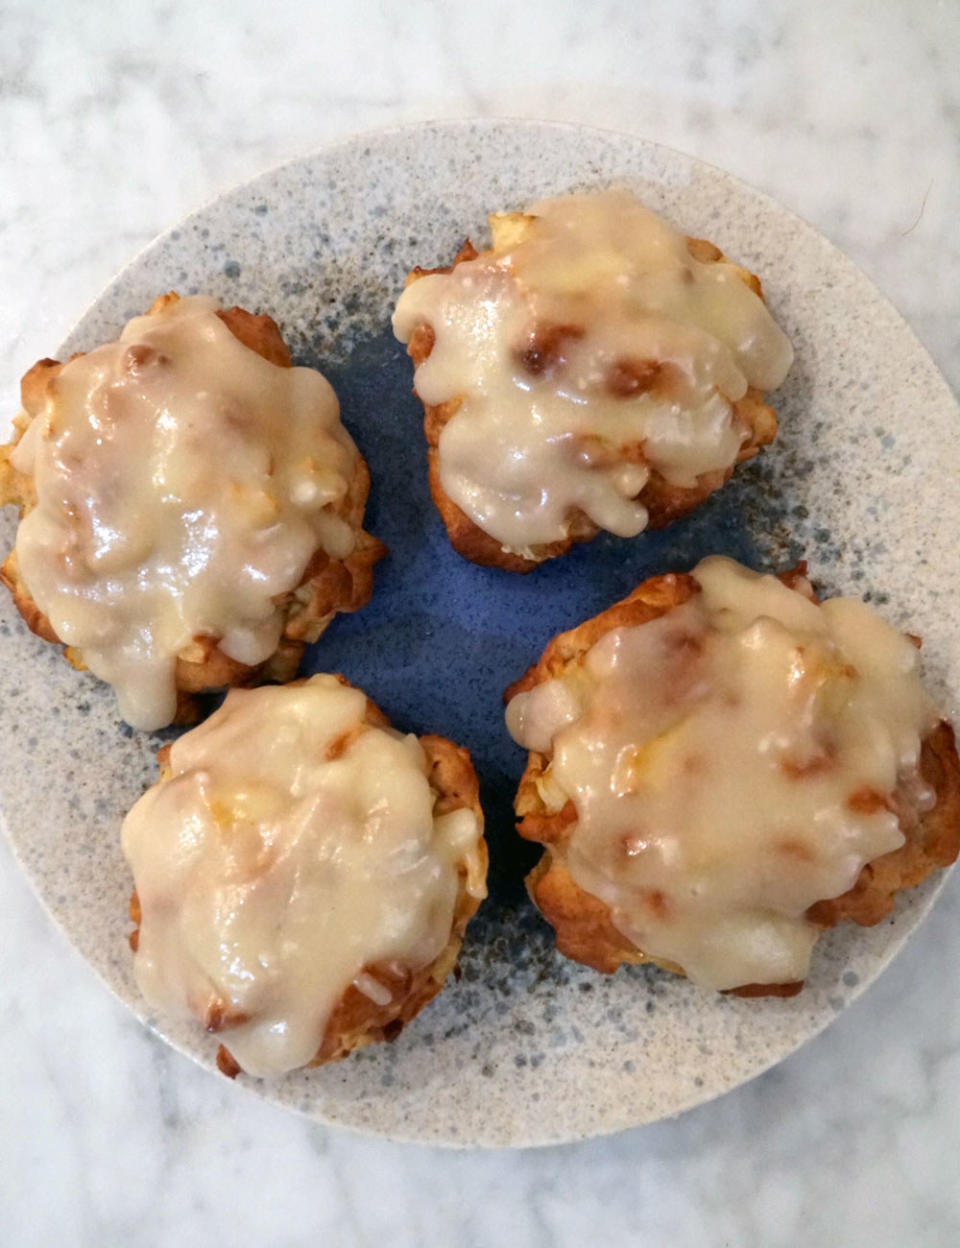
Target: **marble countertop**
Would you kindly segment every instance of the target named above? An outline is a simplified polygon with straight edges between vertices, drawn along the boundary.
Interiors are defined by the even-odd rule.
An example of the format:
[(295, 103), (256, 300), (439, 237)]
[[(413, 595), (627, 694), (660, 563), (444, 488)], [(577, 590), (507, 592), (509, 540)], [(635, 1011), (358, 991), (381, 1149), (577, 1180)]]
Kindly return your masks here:
[[(77, 4), (8, 0), (0, 9), (0, 390), (3, 411), (15, 411), (19, 374), (54, 347), (117, 268), (156, 233), (217, 192), (277, 162), (357, 130), (430, 117), (506, 114), (576, 121), (634, 132), (689, 152), (736, 173), (806, 217), (857, 261), (906, 316), (956, 390), (960, 385), (960, 304), (956, 218), (960, 195), (960, 10), (951, 3), (892, 1), (882, 6), (657, 0), (642, 4), (531, 0), (527, 4), (349, 0), (308, 3)], [(822, 1036), (764, 1077), (677, 1120), (591, 1142), (537, 1151), (450, 1153), (361, 1137), (290, 1116), (197, 1069), (152, 1037), (110, 997), (48, 919), (0, 840), (0, 1157), (0, 1240), (11, 1245), (369, 1245), (717, 1245), (952, 1245), (960, 1241), (960, 993), (960, 874), (951, 879), (929, 921), (879, 982)]]

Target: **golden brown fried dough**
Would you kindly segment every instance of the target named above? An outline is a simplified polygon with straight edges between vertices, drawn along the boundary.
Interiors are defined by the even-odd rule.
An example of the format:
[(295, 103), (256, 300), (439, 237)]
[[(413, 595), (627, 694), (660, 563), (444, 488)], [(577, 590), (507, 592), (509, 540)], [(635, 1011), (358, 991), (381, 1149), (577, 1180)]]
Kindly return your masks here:
[[(435, 959), (425, 967), (413, 968), (395, 962), (377, 963), (363, 969), (389, 992), (390, 1001), (380, 1005), (351, 983), (328, 1018), (322, 1041), (310, 1066), (317, 1066), (343, 1059), (355, 1050), (380, 1041), (391, 1041), (440, 992), (457, 959), (467, 925), (480, 905), (489, 857), (483, 834), (483, 812), (480, 804), (478, 781), (468, 751), (441, 736), (427, 735), (419, 738), (428, 763), (428, 780), (434, 795), (434, 816), (441, 816), (463, 808), (475, 813), (481, 833), (474, 848), (458, 863), (459, 887), (448, 942)], [(219, 1047), (216, 1061), (221, 1071), (231, 1077), (243, 1072), (228, 1048), (230, 1026), (250, 1020), (231, 1011), (226, 1002), (212, 999), (205, 1008), (204, 1025), (210, 1034), (226, 1035), (227, 1042)], [(134, 928), (129, 937), (132, 950), (138, 949), (142, 912), (137, 891), (133, 891), (129, 912)], [(390, 728), (390, 721), (368, 697), (365, 721), (376, 728)], [(157, 754), (161, 767), (161, 784), (171, 779), (168, 745)], [(336, 676), (343, 686), (352, 687), (345, 677)], [(337, 742), (338, 751), (346, 748), (349, 741)]]
[[(570, 515), (568, 538), (533, 548), (533, 559), (504, 549), (501, 543), (478, 526), (447, 495), (440, 480), (439, 441), (444, 427), (460, 408), (462, 397), (437, 405), (424, 404), (424, 430), (428, 445), (429, 489), (455, 550), (471, 562), (527, 574), (546, 560), (566, 554), (574, 544), (592, 540), (600, 530), (581, 510)], [(745, 396), (732, 404), (745, 436), (735, 464), (723, 471), (703, 473), (689, 489), (669, 483), (654, 467), (637, 498), (649, 512), (648, 528), (660, 529), (692, 511), (730, 479), (736, 466), (754, 457), (762, 447), (774, 441), (778, 427), (775, 411), (764, 402), (763, 392), (751, 387)], [(644, 362), (625, 362), (608, 383), (612, 393), (628, 398), (649, 385), (663, 370), (643, 369)], [(415, 330), (408, 344), (408, 353), (416, 369), (429, 357), (435, 342), (434, 330), (424, 323)], [(407, 279), (407, 285), (427, 275), (451, 273), (459, 265), (476, 259), (481, 255), (467, 238), (451, 266), (433, 269), (413, 268)], [(687, 238), (690, 255), (704, 263), (733, 263), (717, 248), (704, 240)], [(733, 266), (741, 280), (762, 298), (760, 279), (739, 266)], [(642, 445), (623, 458), (645, 463)]]
[[(369, 601), (373, 586), (373, 565), (387, 553), (384, 544), (361, 528), (371, 483), (365, 459), (358, 454), (346, 495), (332, 510), (356, 533), (356, 548), (344, 559), (334, 559), (318, 547), (296, 588), (274, 600), (284, 614), (283, 634), (274, 655), (252, 667), (230, 657), (220, 650), (217, 637), (198, 635), (178, 654), (176, 663), (177, 711), (175, 723), (193, 723), (200, 713), (194, 695), (232, 686), (248, 686), (267, 681), (288, 682), (295, 674), (306, 644), (316, 641), (337, 613), (357, 611)], [(63, 366), (58, 360), (40, 360), (25, 375), (20, 386), (24, 414), (16, 419), (17, 433), (12, 444), (0, 446), (0, 504), (18, 505), (22, 519), (37, 504), (33, 480), (16, 471), (9, 459), (30, 421), (43, 412), (52, 385)], [(240, 342), (269, 362), (284, 369), (293, 366), (290, 353), (275, 322), (266, 314), (255, 315), (239, 307), (220, 310), (216, 313)], [(46, 615), (39, 609), (22, 578), (15, 549), (0, 568), (0, 579), (12, 595), (17, 608), (30, 630), (47, 642), (60, 645), (60, 640)], [(179, 301), (172, 292), (156, 299), (149, 312), (155, 313)], [(68, 646), (64, 654), (74, 666), (84, 671), (83, 654)]]
[[(898, 891), (916, 886), (935, 870), (952, 864), (960, 851), (960, 764), (951, 725), (941, 720), (921, 744), (920, 774), (937, 796), (933, 809), (918, 809), (914, 787), (901, 786), (891, 800), (906, 840), (903, 846), (864, 865), (854, 886), (840, 896), (815, 903), (806, 913), (809, 921), (825, 929), (845, 920), (868, 926), (882, 921), (893, 909)], [(566, 864), (566, 852), (578, 816), (573, 800), (555, 812), (546, 808), (538, 784), (553, 756), (532, 751), (519, 785), (515, 806), (520, 836), (544, 845), (544, 854), (526, 878), (531, 899), (555, 930), (558, 951), (603, 973), (613, 973), (621, 963), (655, 962), (632, 944), (613, 923), (609, 906), (577, 885)], [(686, 602), (700, 590), (694, 578), (682, 573), (649, 578), (619, 603), (550, 641), (539, 661), (505, 692), (506, 701), (581, 664), (590, 648), (610, 630), (646, 624)], [(745, 984), (730, 991), (743, 997), (792, 996), (802, 988), (802, 982), (782, 984)], [(779, 578), (785, 585), (811, 596), (802, 565)], [(660, 960), (663, 969), (682, 974), (680, 967)], [(861, 801), (884, 800), (876, 795), (863, 795)]]

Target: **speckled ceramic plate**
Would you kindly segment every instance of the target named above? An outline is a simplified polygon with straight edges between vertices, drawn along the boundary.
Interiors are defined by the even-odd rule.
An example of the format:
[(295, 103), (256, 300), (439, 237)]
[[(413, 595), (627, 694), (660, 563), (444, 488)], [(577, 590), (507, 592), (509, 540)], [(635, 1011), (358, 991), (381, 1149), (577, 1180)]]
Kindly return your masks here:
[[(470, 747), (482, 780), (492, 854), (491, 895), (468, 932), (460, 977), (391, 1045), (371, 1048), (338, 1065), (254, 1086), (260, 1095), (318, 1118), (397, 1138), (461, 1145), (540, 1144), (584, 1137), (656, 1120), (715, 1097), (782, 1059), (829, 1023), (882, 969), (926, 914), (941, 883), (934, 879), (904, 898), (892, 919), (871, 930), (844, 927), (820, 941), (807, 988), (795, 999), (750, 1001), (704, 993), (656, 969), (635, 967), (606, 978), (556, 956), (549, 931), (527, 901), (520, 881), (538, 852), (513, 834), (510, 803), (525, 758), (502, 728), (501, 691), (537, 657), (549, 637), (600, 610), (650, 574), (688, 568), (706, 553), (726, 551), (758, 567), (784, 568), (803, 555), (826, 593), (863, 593), (896, 622), (923, 634), (928, 682), (954, 718), (959, 709), (960, 425), (949, 388), (899, 316), (852, 264), (802, 221), (719, 170), (635, 138), (531, 122), (436, 123), (355, 139), (274, 171), (218, 199), (150, 246), (106, 290), (58, 353), (93, 347), (168, 289), (208, 292), (277, 318), (299, 362), (322, 368), (340, 392), (344, 420), (370, 461), (374, 484), (368, 526), (391, 546), (367, 610), (338, 620), (308, 658), (308, 670), (343, 670), (408, 730), (441, 732)], [(388, 323), (409, 266), (448, 263), (466, 234), (483, 239), (487, 211), (519, 207), (547, 193), (624, 183), (689, 233), (709, 238), (762, 277), (771, 308), (796, 345), (796, 364), (775, 400), (783, 429), (775, 445), (693, 515), (665, 532), (628, 542), (603, 537), (524, 579), (467, 565), (452, 552), (428, 496), (420, 407), (411, 395), (411, 368)], [(2, 808), (10, 837), (36, 889), (70, 938), (120, 998), (146, 1018), (131, 975), (126, 909), (131, 883), (118, 845), (121, 816), (155, 775), (157, 738), (132, 732), (118, 721), (112, 693), (27, 633), (4, 594), (1, 604)], [(216, 1042), (188, 1028), (147, 1018), (172, 1044), (212, 1070)], [(13, 542), (14, 517), (4, 516), (1, 548)]]

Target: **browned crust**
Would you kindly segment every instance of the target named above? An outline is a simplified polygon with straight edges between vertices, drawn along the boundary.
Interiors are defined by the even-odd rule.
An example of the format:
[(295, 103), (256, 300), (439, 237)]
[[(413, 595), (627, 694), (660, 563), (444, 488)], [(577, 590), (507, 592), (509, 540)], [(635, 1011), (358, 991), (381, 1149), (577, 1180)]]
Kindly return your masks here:
[[(430, 492), (455, 550), (470, 562), (523, 574), (531, 571), (546, 560), (566, 554), (574, 544), (592, 540), (600, 531), (584, 512), (577, 510), (569, 518), (569, 537), (552, 543), (532, 547), (534, 558), (505, 550), (498, 541), (475, 524), (444, 491), (440, 478), (438, 446), (442, 430), (462, 404), (462, 396), (438, 405), (424, 404), (424, 429), (428, 445), (428, 468)], [(650, 469), (650, 477), (636, 499), (649, 511), (648, 528), (660, 529), (692, 511), (730, 479), (736, 465), (754, 457), (762, 447), (774, 441), (778, 426), (775, 411), (764, 402), (763, 392), (751, 387), (745, 396), (731, 404), (747, 434), (734, 467), (702, 474), (692, 488), (672, 485), (655, 469)], [(415, 369), (429, 357), (435, 341), (433, 329), (425, 323), (415, 328), (407, 348)], [(468, 238), (450, 266), (434, 269), (415, 268), (408, 276), (407, 284), (427, 275), (451, 273), (458, 264), (476, 259), (479, 254)], [(728, 260), (719, 249), (705, 240), (687, 238), (690, 255), (704, 263)], [(733, 266), (746, 284), (762, 299), (762, 285), (756, 276), (739, 266)], [(636, 447), (631, 457), (644, 462), (642, 447)]]
[[(951, 726), (942, 720), (922, 744), (920, 768), (923, 778), (935, 790), (938, 802), (930, 812), (920, 814), (904, 790), (893, 798), (906, 840), (904, 846), (864, 866), (855, 885), (843, 895), (811, 906), (807, 918), (826, 929), (845, 919), (869, 926), (879, 922), (892, 911), (897, 892), (922, 882), (932, 871), (955, 862), (960, 850), (960, 766)], [(571, 800), (558, 813), (546, 810), (535, 783), (550, 764), (550, 756), (531, 751), (515, 799), (519, 835), (544, 845), (546, 851), (526, 879), (531, 898), (556, 931), (556, 945), (562, 954), (604, 973), (613, 973), (621, 963), (656, 962), (634, 947), (614, 925), (608, 905), (580, 888), (569, 872), (564, 857), (578, 816)], [(640, 625), (667, 613), (700, 591), (690, 575), (672, 574), (650, 578), (614, 606), (553, 639), (536, 664), (504, 693), (507, 701), (579, 663), (594, 643), (612, 629)], [(802, 988), (802, 983), (750, 984), (731, 990), (740, 997), (792, 996)], [(780, 577), (788, 586), (809, 594), (804, 565)], [(660, 963), (666, 969), (682, 974), (679, 967)]]
[[(402, 1030), (441, 990), (449, 974), (455, 967), (467, 925), (479, 907), (480, 899), (467, 890), (485, 884), (489, 854), (483, 834), (484, 818), (480, 802), (478, 780), (468, 751), (443, 737), (431, 734), (419, 738), (427, 760), (429, 782), (435, 794), (434, 814), (438, 816), (460, 809), (470, 809), (477, 817), (481, 833), (472, 861), (465, 859), (459, 865), (459, 889), (448, 943), (435, 960), (417, 970), (395, 962), (377, 963), (363, 969), (392, 991), (392, 1002), (379, 1006), (351, 983), (330, 1016), (320, 1046), (310, 1067), (341, 1060), (357, 1049), (376, 1042), (395, 1040)], [(211, 1001), (203, 1025), (212, 1034), (219, 1034), (247, 1019), (231, 1013), (225, 1002)], [(220, 1044), (216, 1059), (219, 1070), (233, 1078), (243, 1070), (225, 1045)], [(142, 912), (136, 889), (130, 899), (129, 914), (134, 926), (128, 941), (136, 953)], [(390, 727), (390, 721), (368, 697), (365, 719), (372, 727)], [(168, 745), (157, 754), (162, 769), (160, 784), (170, 777)], [(341, 683), (352, 688), (346, 677), (336, 674)]]
[(947, 721), (940, 721), (923, 743), (920, 761), (921, 776), (937, 795), (936, 806), (921, 815), (902, 793), (894, 794), (893, 803), (906, 839), (905, 845), (865, 865), (854, 887), (840, 897), (819, 902), (807, 912), (811, 920), (828, 928), (845, 919), (868, 927), (881, 922), (894, 909), (897, 892), (920, 883), (935, 870), (948, 866), (955, 861), (960, 850), (960, 769), (953, 728)]
[[(386, 1006), (378, 1006), (351, 984), (328, 1022), (321, 1047), (311, 1066), (340, 1060), (356, 1049), (372, 1043), (395, 1040), (404, 1027), (441, 991), (448, 976), (455, 967), (467, 925), (481, 903), (467, 891), (468, 876), (466, 864), (461, 864), (459, 893), (448, 943), (432, 963), (419, 970), (388, 964), (377, 964), (364, 969), (392, 990), (395, 999)], [(430, 783), (437, 795), (434, 811), (438, 815), (465, 808), (473, 811), (483, 829), (483, 813), (480, 805), (478, 781), (468, 751), (443, 737), (430, 735), (419, 738), (428, 762)], [(485, 879), (488, 859), (486, 842), (481, 838), (478, 844), (479, 871)]]
[(292, 367), (292, 357), (278, 326), (268, 314), (254, 314), (238, 306), (218, 311), (217, 315), (241, 343), (274, 365), (286, 368)]
[[(217, 637), (198, 635), (177, 658), (175, 676), (178, 699), (175, 723), (194, 723), (201, 712), (194, 695), (233, 686), (248, 686), (266, 681), (287, 682), (294, 676), (307, 643), (316, 641), (336, 614), (354, 612), (368, 603), (373, 589), (373, 565), (387, 553), (384, 544), (361, 528), (371, 482), (367, 463), (359, 453), (346, 496), (335, 509), (357, 534), (356, 549), (345, 559), (334, 559), (321, 550), (315, 552), (298, 587), (277, 599), (277, 605), (287, 612), (283, 635), (275, 653), (260, 665), (244, 665), (220, 651)], [(17, 419), (17, 435), (12, 443), (0, 447), (0, 504), (17, 504), (22, 518), (37, 504), (33, 480), (15, 471), (9, 457), (33, 418), (43, 412), (50, 386), (63, 366), (58, 360), (40, 360), (24, 376), (21, 383), (22, 416)], [(266, 314), (255, 315), (238, 306), (218, 311), (218, 315), (238, 340), (277, 367), (292, 367), (291, 355), (274, 320)], [(0, 579), (11, 593), (14, 603), (30, 630), (47, 642), (61, 644), (50, 622), (32, 598), (23, 581), (14, 549), (0, 568)], [(149, 311), (154, 314), (179, 298), (172, 292), (157, 299)], [(64, 655), (77, 668), (84, 670), (82, 653), (68, 646)]]

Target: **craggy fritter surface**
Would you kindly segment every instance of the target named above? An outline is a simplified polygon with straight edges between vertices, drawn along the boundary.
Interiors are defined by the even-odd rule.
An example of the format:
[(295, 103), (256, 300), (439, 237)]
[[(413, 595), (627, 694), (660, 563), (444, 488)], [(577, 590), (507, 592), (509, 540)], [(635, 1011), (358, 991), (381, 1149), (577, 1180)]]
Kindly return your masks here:
[[(807, 919), (827, 929), (846, 919), (867, 926), (880, 922), (893, 910), (897, 891), (919, 884), (934, 870), (954, 863), (960, 850), (960, 766), (952, 726), (941, 720), (922, 744), (920, 768), (923, 779), (936, 791), (937, 803), (930, 812), (920, 812), (906, 787), (895, 791), (888, 805), (898, 814), (905, 845), (864, 865), (854, 886), (839, 897), (818, 902), (807, 911)], [(657, 962), (663, 969), (683, 974), (678, 966), (649, 957), (639, 950), (615, 927), (607, 904), (580, 888), (568, 870), (565, 853), (578, 819), (575, 804), (571, 799), (558, 812), (547, 811), (535, 783), (548, 767), (552, 756), (531, 751), (515, 800), (519, 834), (546, 847), (543, 855), (526, 879), (531, 898), (556, 932), (556, 946), (564, 955), (604, 973), (613, 973), (621, 963)], [(683, 604), (700, 591), (697, 582), (687, 573), (651, 577), (609, 609), (551, 640), (537, 664), (505, 692), (505, 701), (582, 663), (588, 650), (612, 629), (642, 625)], [(739, 996), (791, 996), (801, 990), (803, 981), (785, 984), (751, 984), (730, 990)], [(808, 591), (802, 566), (779, 577), (788, 587)]]
[[(287, 682), (296, 674), (306, 644), (317, 640), (338, 612), (354, 612), (368, 603), (373, 591), (373, 565), (388, 552), (382, 542), (361, 528), (371, 482), (366, 462), (359, 452), (346, 496), (333, 509), (357, 535), (356, 548), (345, 560), (334, 559), (319, 548), (310, 560), (298, 587), (274, 600), (285, 614), (284, 631), (275, 653), (262, 663), (250, 667), (221, 652), (217, 637), (198, 635), (177, 656), (175, 675), (178, 701), (175, 723), (193, 723), (201, 717), (195, 695), (232, 686), (248, 686), (266, 681)], [(18, 505), (22, 519), (38, 503), (33, 479), (16, 471), (9, 458), (29, 424), (44, 411), (50, 385), (64, 365), (59, 361), (44, 358), (25, 374), (20, 385), (23, 414), (15, 420), (17, 431), (14, 442), (0, 447), (0, 505)], [(276, 323), (266, 314), (254, 315), (238, 306), (216, 313), (240, 342), (277, 367), (292, 368), (292, 358)], [(0, 578), (12, 595), (15, 605), (31, 631), (49, 643), (62, 644), (50, 622), (33, 599), (21, 575), (15, 548), (0, 568)], [(65, 656), (78, 670), (85, 670), (82, 653), (75, 647), (65, 647)], [(148, 311), (155, 313), (179, 298), (172, 293), (159, 297)]]
[[(535, 559), (505, 550), (499, 541), (477, 526), (444, 491), (440, 478), (439, 445), (441, 431), (462, 405), (463, 395), (438, 405), (424, 405), (424, 429), (428, 445), (428, 469), (431, 494), (455, 550), (473, 563), (527, 574), (546, 560), (566, 554), (575, 543), (590, 541), (601, 531), (585, 513), (577, 509), (569, 516), (569, 537), (533, 548)], [(753, 458), (761, 448), (774, 440), (778, 427), (775, 411), (764, 403), (763, 391), (751, 387), (743, 398), (731, 404), (746, 434), (735, 464), (728, 469), (700, 474), (694, 487), (672, 485), (653, 467), (647, 482), (637, 497), (649, 512), (648, 528), (659, 530), (692, 511), (730, 479), (737, 464)], [(647, 392), (668, 381), (667, 373), (648, 361), (623, 360), (618, 367), (616, 394), (625, 399)], [(556, 327), (547, 326), (537, 333), (527, 353), (532, 373), (540, 373), (563, 339)], [(430, 356), (436, 339), (432, 326), (422, 322), (412, 333), (407, 349), (415, 368)], [(408, 276), (407, 284), (432, 274), (450, 274), (459, 264), (476, 259), (480, 254), (467, 238), (451, 266), (427, 270), (415, 267)], [(709, 241), (687, 237), (690, 256), (703, 263), (732, 262)], [(641, 443), (618, 451), (617, 461), (646, 463)], [(761, 280), (743, 268), (733, 265), (741, 279), (762, 299)]]
[[(454, 971), (466, 928), (481, 902), (467, 890), (485, 884), (489, 854), (483, 834), (484, 820), (477, 777), (468, 751), (439, 735), (426, 735), (419, 738), (428, 763), (428, 780), (435, 795), (434, 812), (435, 817), (460, 809), (472, 809), (479, 822), (480, 834), (474, 851), (459, 864), (459, 886), (449, 940), (437, 957), (425, 967), (414, 969), (395, 962), (371, 964), (362, 969), (391, 990), (392, 1001), (379, 1006), (351, 982), (329, 1018), (320, 1047), (309, 1066), (317, 1066), (341, 1060), (355, 1050), (380, 1041), (394, 1041), (406, 1025), (440, 992), (449, 974)], [(243, 1015), (230, 1014), (229, 1004), (221, 1000), (210, 1001), (205, 1018), (200, 1020), (209, 1034), (227, 1033), (230, 1027), (249, 1020)], [(216, 1058), (220, 1071), (232, 1078), (243, 1071), (226, 1046), (221, 1043)], [(135, 927), (129, 938), (132, 950), (137, 951), (142, 911), (136, 890), (131, 897), (129, 912)], [(390, 728), (388, 717), (367, 697), (366, 722), (375, 727)], [(168, 745), (158, 752), (162, 784), (171, 778)], [(334, 743), (327, 755), (332, 758), (348, 746), (350, 737)], [(350, 682), (338, 673), (337, 679), (350, 688)]]

